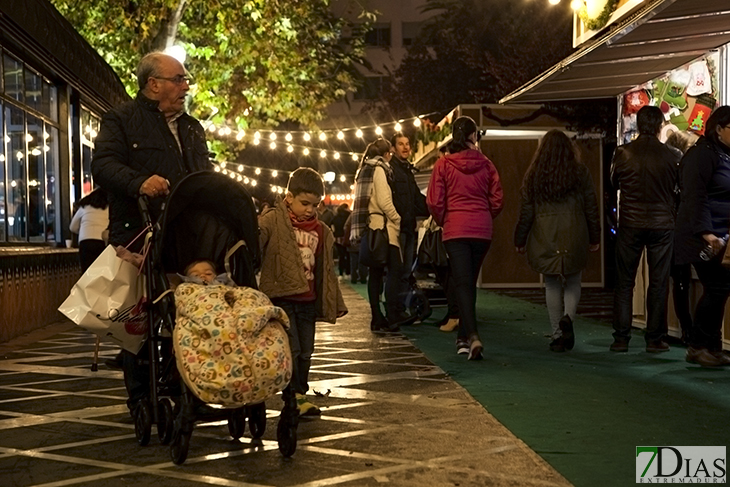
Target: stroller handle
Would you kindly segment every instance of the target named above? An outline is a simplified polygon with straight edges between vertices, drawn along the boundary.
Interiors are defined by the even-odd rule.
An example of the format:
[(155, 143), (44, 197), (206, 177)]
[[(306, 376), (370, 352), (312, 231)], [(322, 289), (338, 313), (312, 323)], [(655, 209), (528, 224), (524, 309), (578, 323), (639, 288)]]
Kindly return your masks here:
[(149, 209), (149, 199), (147, 195), (140, 195), (137, 200), (140, 213), (142, 217), (143, 223), (146, 226), (151, 226), (153, 222), (151, 216)]

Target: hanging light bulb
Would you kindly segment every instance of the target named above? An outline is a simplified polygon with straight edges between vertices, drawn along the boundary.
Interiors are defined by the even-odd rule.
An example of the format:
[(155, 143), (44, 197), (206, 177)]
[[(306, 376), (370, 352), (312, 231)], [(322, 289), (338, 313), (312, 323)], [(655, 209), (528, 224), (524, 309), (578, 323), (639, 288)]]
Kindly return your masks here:
[(275, 150), (277, 146), (276, 142), (272, 141), (269, 146), (270, 146), (270, 149)]
[(250, 181), (248, 177), (244, 177), (244, 184), (249, 184), (249, 180)]
[(362, 138), (363, 137), (363, 133), (361, 129), (358, 129), (356, 132), (356, 136), (359, 138)]
[(278, 178), (278, 172), (279, 171), (276, 170), (272, 171), (272, 177), (276, 178), (277, 176)]
[(394, 129), (396, 132), (400, 132), (402, 128), (401, 124), (399, 122), (395, 124)]
[(261, 170), (260, 168), (256, 168), (254, 172), (255, 172), (256, 175), (260, 175), (261, 174)]
[(278, 135), (274, 132), (271, 132), (269, 138), (272, 140), (276, 140), (277, 136)]
[(376, 134), (380, 136), (383, 132), (382, 128), (379, 126), (377, 126), (375, 130)]
[(304, 156), (308, 156), (310, 152), (308, 148), (304, 148), (303, 150), (303, 154)]
[(292, 133), (287, 133), (285, 137), (285, 140), (289, 142), (291, 142), (293, 138), (291, 134)]
[(339, 160), (340, 158), (340, 154), (339, 152), (335, 152), (333, 155), (334, 159)]
[(224, 131), (225, 135), (230, 135), (232, 133), (232, 129), (229, 127), (225, 127)]
[(244, 170), (244, 166), (243, 164), (239, 164), (238, 166), (238, 170), (239, 172), (243, 172)]
[(283, 194), (284, 190), (284, 188), (280, 187), (277, 190), (277, 191), (279, 194)]
[(339, 131), (337, 135), (337, 137), (339, 140), (343, 140), (345, 137), (344, 133), (341, 131)]
[(237, 180), (240, 182), (244, 181), (243, 180), (243, 178), (240, 174), (237, 176)]
[(236, 178), (236, 174), (234, 172), (230, 172), (229, 175), (231, 179), (235, 179)]
[(421, 123), (420, 117), (419, 119), (418, 117), (413, 121), (413, 125), (416, 127), (420, 127)]
[(225, 127), (221, 127), (218, 131), (218, 133), (220, 136), (224, 136), (225, 134)]
[(355, 185), (353, 184), (354, 185), (350, 185), (350, 189), (353, 190), (355, 189)]
[(272, 192), (276, 193), (277, 192), (277, 188), (276, 186), (272, 186), (271, 188)]
[(357, 161), (358, 159), (358, 155), (354, 153), (352, 153), (352, 159), (353, 161)]
[(224, 169), (220, 172), (224, 175), (227, 175), (228, 173), (229, 172), (225, 169)]
[(321, 141), (325, 141), (326, 139), (326, 134), (324, 132), (320, 132), (319, 136), (319, 140)]
[(304, 140), (306, 141), (310, 141), (311, 139), (311, 135), (307, 132), (305, 132), (303, 136)]
[(214, 167), (215, 172), (220, 172), (221, 170), (220, 166), (216, 165)]
[(216, 130), (216, 128), (214, 124), (210, 124), (208, 127), (209, 132), (214, 133)]
[(225, 169), (227, 164), (224, 160), (223, 162), (220, 163), (221, 168)]
[(290, 153), (291, 153), (295, 150), (294, 149), (292, 145), (288, 145), (287, 147), (287, 151)]
[(324, 150), (323, 149), (320, 153), (320, 157), (323, 158), (327, 157), (326, 156), (326, 151)]
[(256, 139), (260, 139), (261, 137), (260, 133), (257, 130), (254, 135), (255, 140)]
[(242, 140), (245, 136), (246, 135), (244, 130), (240, 130), (237, 135), (236, 138), (238, 141)]
[(252, 186), (256, 186), (257, 185), (257, 181), (256, 180), (252, 180), (251, 183)]
[(347, 181), (346, 180), (346, 176), (345, 175), (341, 175), (340, 177), (340, 181), (343, 182)]
[(259, 138), (255, 138), (253, 141), (254, 146), (255, 145), (259, 145), (260, 144), (260, 140)]

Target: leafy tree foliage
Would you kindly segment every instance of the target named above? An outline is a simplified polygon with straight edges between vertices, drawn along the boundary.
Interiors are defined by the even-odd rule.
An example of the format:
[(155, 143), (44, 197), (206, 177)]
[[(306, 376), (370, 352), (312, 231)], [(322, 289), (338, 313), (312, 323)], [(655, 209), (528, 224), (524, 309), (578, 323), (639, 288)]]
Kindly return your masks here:
[[(351, 27), (344, 19), (333, 16), (329, 8), (329, 0), (52, 0), (56, 7), (105, 58), (126, 84), (130, 93), (136, 93), (135, 67), (143, 54), (175, 44), (183, 45), (188, 55), (186, 66), (195, 77), (191, 112), (200, 118), (219, 122), (234, 120), (239, 127), (275, 126), (284, 121), (294, 121), (308, 126), (323, 117), (325, 106), (356, 89), (353, 64), (362, 60), (364, 49), (362, 35), (343, 38), (342, 31)], [(365, 23), (373, 15), (362, 11)]]
[(428, 0), (425, 10), (435, 13), (394, 75), (394, 83), (384, 100), (391, 112), (401, 113), (415, 110), (419, 113), (444, 110), (461, 103), (493, 103), (571, 53), (571, 13), (565, 2), (552, 8), (544, 1), (516, 0)]

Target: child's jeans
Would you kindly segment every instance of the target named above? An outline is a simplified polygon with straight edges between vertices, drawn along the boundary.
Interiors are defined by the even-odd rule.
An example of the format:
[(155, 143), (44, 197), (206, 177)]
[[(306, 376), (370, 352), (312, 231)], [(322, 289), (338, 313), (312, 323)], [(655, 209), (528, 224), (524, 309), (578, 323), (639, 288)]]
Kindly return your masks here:
[(293, 371), (291, 385), (295, 393), (304, 394), (308, 391), (308, 378), (314, 346), (315, 334), (315, 321), (316, 313), (315, 302), (297, 302), (279, 298), (272, 300), (273, 304), (283, 309), (289, 317), (290, 325), (288, 332), (292, 357)]

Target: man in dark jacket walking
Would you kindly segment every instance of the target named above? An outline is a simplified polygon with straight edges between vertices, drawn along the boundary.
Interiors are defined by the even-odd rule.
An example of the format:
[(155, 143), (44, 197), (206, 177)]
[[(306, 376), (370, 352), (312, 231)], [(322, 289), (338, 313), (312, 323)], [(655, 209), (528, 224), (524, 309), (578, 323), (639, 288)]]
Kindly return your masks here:
[[(156, 51), (143, 57), (137, 69), (139, 92), (136, 99), (108, 112), (102, 119), (100, 131), (95, 142), (95, 151), (91, 168), (94, 179), (109, 195), (110, 240), (111, 245), (126, 245), (143, 230), (142, 218), (138, 209), (137, 198), (141, 195), (149, 196), (152, 216), (159, 216), (164, 197), (186, 174), (211, 168), (203, 128), (197, 120), (185, 113), (183, 107), (186, 94), (189, 90), (188, 77), (182, 64), (172, 57)], [(125, 351), (122, 359), (129, 399), (130, 410), (150, 392), (146, 367), (137, 367), (135, 355)], [(139, 250), (142, 243), (137, 241), (132, 250)], [(140, 357), (147, 353), (143, 347)]]
[(611, 180), (615, 189), (620, 190), (619, 205), (619, 222), (616, 246), (616, 270), (617, 274), (614, 298), (614, 341), (609, 350), (616, 352), (626, 352), (631, 335), (633, 289), (638, 266), (642, 252), (646, 248), (649, 271), (649, 285), (647, 295), (646, 351), (653, 353), (668, 351), (669, 347), (664, 340), (667, 330), (667, 302), (669, 275), (671, 267), (676, 209), (676, 191), (678, 179), (678, 165), (681, 155), (662, 143), (658, 137), (664, 118), (660, 108), (645, 105), (637, 114), (639, 137), (634, 141), (616, 149), (611, 168)]
[[(412, 265), (415, 258), (418, 234), (417, 229), (417, 217), (429, 217), (425, 196), (421, 192), (416, 183), (412, 164), (408, 160), (411, 154), (411, 148), (409, 138), (401, 132), (396, 132), (391, 139), (391, 144), (394, 152), (390, 162), (393, 172), (390, 182), (393, 202), (397, 212), (401, 217), (401, 229), (399, 238), (403, 259), (402, 272), (393, 275), (392, 278), (400, 280), (399, 293), (404, 299), (396, 305), (406, 321), (413, 321), (405, 317), (405, 296), (408, 291)], [(386, 279), (391, 279), (390, 273)]]

